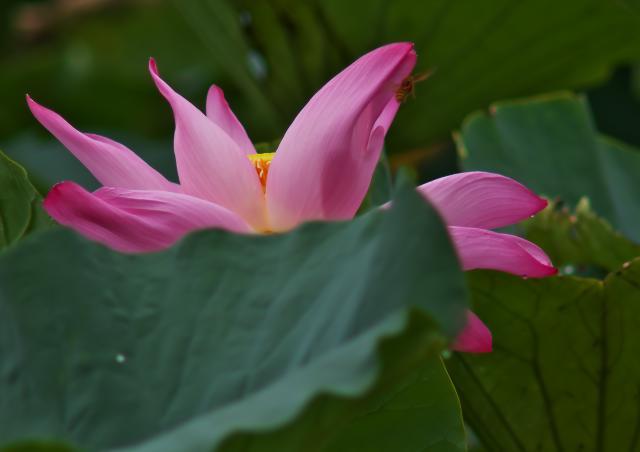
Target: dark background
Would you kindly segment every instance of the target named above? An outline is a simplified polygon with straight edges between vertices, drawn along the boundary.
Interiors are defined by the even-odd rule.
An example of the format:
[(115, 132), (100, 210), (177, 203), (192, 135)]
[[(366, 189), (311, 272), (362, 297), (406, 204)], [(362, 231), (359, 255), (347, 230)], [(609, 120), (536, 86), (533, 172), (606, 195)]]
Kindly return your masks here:
[(18, 1), (2, 0), (0, 16), (0, 148), (27, 168), (41, 192), (60, 179), (73, 179), (89, 187), (96, 187), (92, 177), (31, 117), (24, 100), (25, 93), (58, 112), (80, 129), (105, 134), (126, 144), (171, 178), (176, 179), (171, 146), (173, 126), (171, 111), (153, 86), (147, 71), (147, 58), (154, 56), (165, 79), (197, 106), (203, 108), (208, 85), (215, 83), (222, 87), (230, 104), (255, 142), (271, 142), (280, 138), (299, 109), (324, 82), (364, 52), (390, 41), (413, 40), (420, 56), (416, 71), (435, 70), (432, 77), (416, 87), (416, 96), (403, 106), (389, 135), (386, 147), (393, 167), (411, 166), (420, 181), (457, 171), (458, 163), (451, 136), (467, 115), (496, 101), (567, 89), (587, 93), (599, 130), (632, 144), (640, 145), (640, 16), (639, 2), (570, 0), (561, 2), (548, 1), (464, 0), (399, 1), (189, 0), (74, 0)]

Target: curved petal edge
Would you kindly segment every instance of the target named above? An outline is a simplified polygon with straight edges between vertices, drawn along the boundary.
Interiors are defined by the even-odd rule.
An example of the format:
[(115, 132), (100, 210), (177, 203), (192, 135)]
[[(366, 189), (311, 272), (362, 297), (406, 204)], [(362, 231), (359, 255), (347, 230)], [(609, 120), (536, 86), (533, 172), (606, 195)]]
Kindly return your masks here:
[(492, 229), (514, 224), (535, 214), (547, 206), (547, 201), (513, 179), (497, 174), (485, 172), (465, 172), (440, 178), (422, 185), (418, 187), (418, 191), (436, 207), (443, 217), (448, 225)]
[(516, 236), (477, 228), (450, 226), (448, 229), (464, 270), (483, 269), (496, 270), (525, 277), (538, 278), (555, 275), (557, 271), (544, 251), (536, 245), (526, 240)]
[(54, 186), (45, 198), (44, 207), (48, 214), (58, 222), (73, 229), (88, 238), (101, 243), (119, 251), (132, 253), (156, 251), (169, 247), (186, 234), (195, 230), (209, 228), (220, 228), (235, 232), (246, 233), (251, 231), (248, 225), (237, 215), (222, 207), (201, 199), (178, 193), (142, 190), (129, 190), (110, 187), (103, 187), (92, 194), (73, 182), (63, 182)]
[(466, 325), (462, 331), (457, 337), (451, 347), (454, 350), (467, 353), (488, 353), (492, 351), (492, 334), (489, 329), (472, 311), (468, 310), (466, 314), (467, 320)]
[(233, 139), (240, 149), (247, 154), (256, 153), (254, 146), (241, 123), (234, 114), (225, 98), (223, 90), (216, 85), (212, 85), (208, 92), (206, 106), (206, 116), (210, 119), (228, 134), (231, 139)]
[(28, 106), (35, 118), (71, 152), (96, 178), (103, 185), (134, 189), (141, 189), (179, 191), (179, 187), (168, 180), (145, 162), (132, 151), (123, 145), (112, 140), (98, 135), (80, 132), (58, 114), (40, 105), (28, 95), (26, 97)]
[(361, 57), (333, 78), (314, 95), (300, 112), (284, 135), (270, 167), (266, 190), (268, 213), (273, 230), (287, 230), (307, 220), (345, 220), (353, 217), (365, 196), (381, 151), (384, 137), (398, 109), (399, 103), (396, 97), (396, 91), (403, 81), (412, 71), (416, 61), (416, 55), (412, 43), (394, 43), (376, 49)]
[(238, 213), (254, 228), (258, 230), (267, 229), (264, 194), (262, 185), (253, 166), (245, 154), (226, 132), (183, 97), (176, 92), (160, 77), (155, 61), (150, 59), (149, 70), (158, 89), (171, 106), (175, 119), (174, 151), (181, 185), (185, 193), (210, 201)]

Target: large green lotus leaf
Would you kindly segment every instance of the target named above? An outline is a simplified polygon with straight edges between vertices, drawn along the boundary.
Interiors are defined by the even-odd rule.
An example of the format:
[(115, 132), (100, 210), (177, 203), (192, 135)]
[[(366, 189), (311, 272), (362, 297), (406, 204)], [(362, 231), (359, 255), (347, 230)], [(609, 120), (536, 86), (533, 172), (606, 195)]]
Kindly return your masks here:
[(257, 451), (350, 450), (359, 447), (372, 451), (463, 450), (465, 441), (456, 394), (438, 357), (446, 340), (456, 334), (465, 318), (466, 285), (448, 236), (436, 213), (409, 188), (389, 212), (374, 211), (351, 222), (308, 224), (285, 235), (244, 236), (218, 231), (205, 231), (191, 235), (166, 252), (135, 256), (118, 254), (65, 230), (49, 231), (24, 241), (0, 257), (0, 440), (4, 443), (51, 437), (91, 449), (118, 448), (149, 451), (253, 450)]
[(594, 265), (607, 272), (614, 270), (636, 257), (640, 255), (640, 246), (634, 243), (613, 229), (609, 223), (596, 215), (592, 210), (587, 199), (583, 197), (574, 210), (557, 202), (551, 203), (549, 207), (532, 218), (523, 223), (526, 238), (542, 247), (556, 266), (575, 271), (579, 269), (575, 266), (589, 266)]
[(604, 281), (566, 276), (539, 280), (527, 280), (491, 272), (478, 272), (470, 277), (475, 310), (493, 331), (494, 353), (485, 355), (457, 355), (447, 363), (461, 397), (464, 417), (489, 451), (545, 451), (549, 450), (616, 451), (636, 451), (640, 445), (638, 433), (638, 400), (640, 384), (640, 337), (637, 332), (640, 315), (640, 258), (609, 275)]
[(41, 197), (30, 182), (24, 169), (0, 151), (0, 249), (12, 244), (34, 229), (45, 227), (49, 224), (48, 218), (41, 207)]
[(457, 138), (465, 170), (483, 170), (496, 172), (513, 177), (537, 192), (552, 198), (558, 198), (574, 207), (583, 196), (587, 196), (595, 212), (611, 222), (614, 227), (636, 241), (640, 241), (640, 177), (640, 152), (619, 143), (600, 137), (594, 127), (587, 107), (583, 99), (569, 94), (558, 94), (528, 100), (503, 102), (491, 107), (490, 114), (476, 112), (465, 121)]

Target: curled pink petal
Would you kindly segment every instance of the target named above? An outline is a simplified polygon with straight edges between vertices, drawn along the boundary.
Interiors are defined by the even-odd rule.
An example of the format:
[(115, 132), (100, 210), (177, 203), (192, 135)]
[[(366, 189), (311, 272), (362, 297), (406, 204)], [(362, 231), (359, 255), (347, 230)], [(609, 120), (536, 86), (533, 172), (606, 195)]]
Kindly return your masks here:
[(439, 211), (448, 225), (491, 229), (513, 224), (529, 217), (546, 207), (547, 201), (541, 198), (521, 184), (510, 178), (497, 174), (482, 172), (466, 172), (440, 178), (422, 185), (418, 189)]
[(267, 229), (263, 188), (255, 170), (245, 153), (223, 130), (189, 102), (177, 93), (160, 78), (154, 60), (150, 60), (149, 68), (154, 81), (162, 95), (167, 99), (173, 110), (176, 124), (174, 143), (177, 168), (182, 188), (185, 193), (205, 199), (238, 213), (255, 229)]
[(123, 252), (144, 252), (160, 250), (170, 246), (190, 231), (206, 228), (220, 228), (236, 232), (250, 232), (249, 226), (236, 214), (222, 207), (207, 201), (187, 195), (163, 191), (137, 190), (104, 187), (92, 194), (73, 182), (64, 182), (54, 186), (44, 201), (45, 210), (58, 222), (71, 228), (91, 239)]
[(492, 336), (491, 332), (483, 322), (471, 311), (467, 309), (467, 323), (464, 329), (460, 333), (452, 345), (452, 349), (457, 351), (469, 353), (488, 353), (492, 351)]
[(243, 152), (247, 154), (256, 153), (255, 149), (244, 128), (229, 106), (224, 96), (222, 89), (215, 85), (212, 85), (208, 92), (206, 107), (206, 115), (210, 119), (229, 135)]
[(83, 133), (74, 128), (58, 114), (40, 105), (27, 96), (27, 102), (31, 111), (38, 121), (68, 149), (102, 184), (121, 188), (175, 191), (179, 191), (179, 187), (169, 181), (146, 163), (133, 152), (121, 144), (99, 135)]
[(525, 277), (537, 278), (555, 275), (557, 271), (544, 251), (534, 244), (517, 236), (499, 233), (482, 229), (465, 227), (451, 226), (448, 228), (464, 270), (483, 269), (497, 270)]
[(367, 190), (382, 147), (384, 136), (398, 108), (395, 92), (414, 67), (416, 56), (411, 43), (396, 43), (379, 48), (363, 56), (336, 76), (317, 92), (298, 115), (285, 134), (270, 167), (266, 190), (267, 204), (271, 227), (275, 230), (287, 230), (305, 220), (339, 220), (351, 218), (357, 210)]

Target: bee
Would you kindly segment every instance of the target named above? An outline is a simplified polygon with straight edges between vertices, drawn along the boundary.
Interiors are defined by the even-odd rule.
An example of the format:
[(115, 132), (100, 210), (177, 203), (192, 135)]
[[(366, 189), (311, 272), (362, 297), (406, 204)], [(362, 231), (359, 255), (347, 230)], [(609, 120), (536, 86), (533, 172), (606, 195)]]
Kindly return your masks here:
[(397, 101), (401, 103), (406, 101), (409, 95), (415, 98), (415, 84), (425, 80), (431, 76), (434, 70), (429, 70), (417, 74), (413, 74), (408, 76), (396, 87), (395, 92), (395, 97)]

